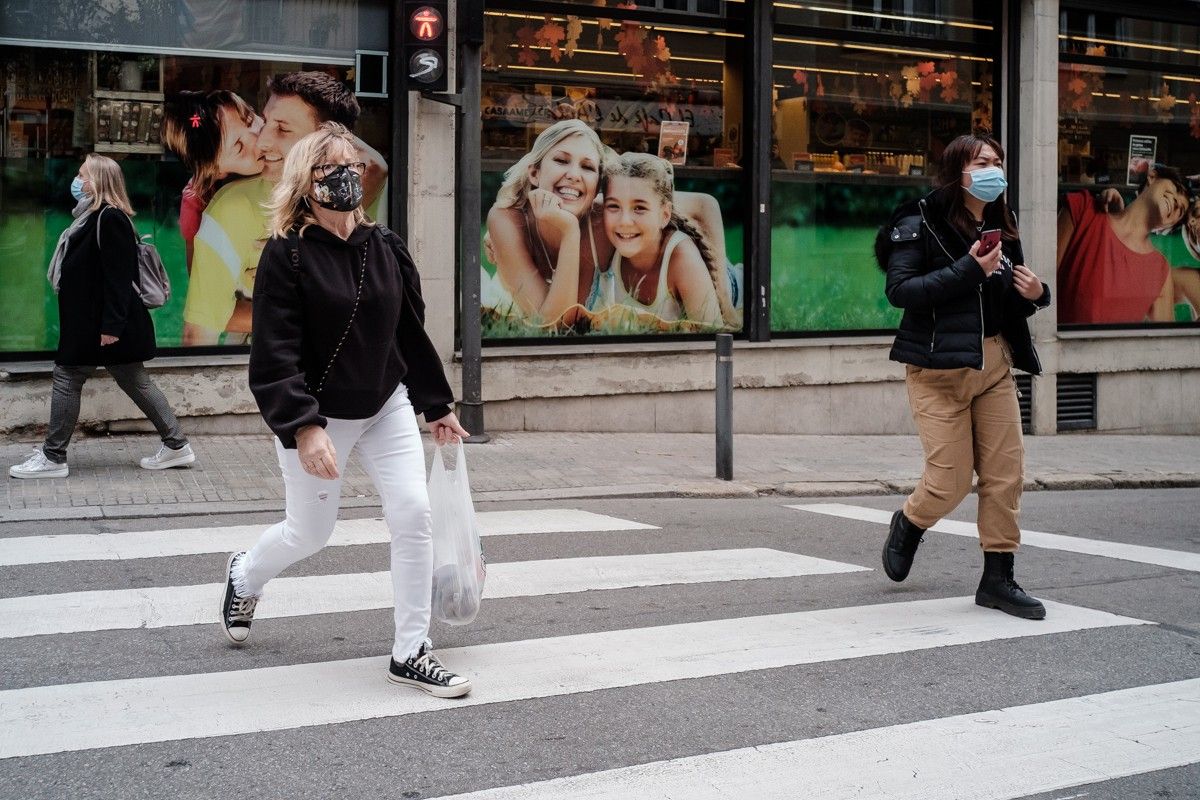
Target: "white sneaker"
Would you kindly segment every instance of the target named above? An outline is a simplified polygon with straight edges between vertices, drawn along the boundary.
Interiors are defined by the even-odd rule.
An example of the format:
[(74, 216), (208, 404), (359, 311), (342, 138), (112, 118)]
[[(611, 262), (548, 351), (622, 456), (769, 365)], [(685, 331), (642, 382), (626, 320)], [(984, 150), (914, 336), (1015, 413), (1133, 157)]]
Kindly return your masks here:
[(164, 444), (154, 456), (142, 458), (140, 464), (142, 468), (150, 470), (159, 470), (187, 466), (195, 462), (196, 456), (188, 443), (181, 448), (173, 449)]
[(23, 479), (52, 478), (66, 478), (70, 471), (66, 463), (59, 464), (48, 459), (41, 448), (37, 448), (23, 463), (9, 467), (9, 477)]

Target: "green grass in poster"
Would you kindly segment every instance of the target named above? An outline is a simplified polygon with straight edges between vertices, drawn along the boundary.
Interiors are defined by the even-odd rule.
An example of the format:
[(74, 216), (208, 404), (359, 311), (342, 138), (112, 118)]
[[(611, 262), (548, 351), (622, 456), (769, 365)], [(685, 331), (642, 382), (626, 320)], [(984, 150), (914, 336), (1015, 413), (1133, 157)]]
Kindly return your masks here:
[(799, 227), (777, 227), (772, 230), (771, 326), (773, 330), (783, 332), (885, 329), (897, 327), (901, 312), (889, 304), (884, 294), (884, 276), (873, 258), (874, 227), (837, 227), (826, 225), (810, 225)]

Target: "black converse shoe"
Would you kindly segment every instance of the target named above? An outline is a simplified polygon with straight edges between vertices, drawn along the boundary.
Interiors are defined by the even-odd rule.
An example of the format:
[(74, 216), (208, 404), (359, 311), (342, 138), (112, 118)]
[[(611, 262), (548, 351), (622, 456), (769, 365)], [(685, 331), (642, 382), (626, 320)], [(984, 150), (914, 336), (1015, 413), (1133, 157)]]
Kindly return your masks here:
[(418, 654), (401, 663), (392, 658), (390, 662), (388, 680), (393, 683), (415, 687), (438, 697), (449, 698), (459, 697), (467, 694), (472, 688), (470, 681), (447, 670), (432, 654), (427, 644), (422, 646)]
[(233, 644), (239, 645), (244, 643), (248, 637), (258, 597), (249, 596), (239, 596), (236, 591), (232, 573), (236, 561), (245, 556), (245, 551), (231, 554), (227, 563), (226, 582), (221, 605), (221, 616), (224, 633)]

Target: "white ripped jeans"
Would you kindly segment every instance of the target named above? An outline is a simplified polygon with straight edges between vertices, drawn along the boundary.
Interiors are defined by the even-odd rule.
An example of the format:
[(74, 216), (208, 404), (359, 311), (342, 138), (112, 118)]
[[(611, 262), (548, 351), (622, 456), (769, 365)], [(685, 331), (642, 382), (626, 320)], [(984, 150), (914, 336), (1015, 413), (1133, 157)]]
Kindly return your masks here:
[[(339, 474), (344, 474), (351, 451), (355, 449), (382, 498), (384, 515), (391, 537), (391, 575), (393, 580), (395, 635), (392, 657), (401, 662), (416, 654), (428, 635), (431, 611), (432, 553), (431, 527), (423, 448), (417, 421), (405, 388), (402, 383), (377, 414), (365, 420), (328, 419), (326, 430), (336, 450)], [(238, 594), (260, 596), (268, 581), (294, 563), (321, 550), (331, 536), (339, 510), (341, 479), (323, 480), (303, 471), (297, 449), (285, 449), (277, 438), (276, 447), (285, 483), (286, 519), (267, 530), (234, 570), (233, 578)]]

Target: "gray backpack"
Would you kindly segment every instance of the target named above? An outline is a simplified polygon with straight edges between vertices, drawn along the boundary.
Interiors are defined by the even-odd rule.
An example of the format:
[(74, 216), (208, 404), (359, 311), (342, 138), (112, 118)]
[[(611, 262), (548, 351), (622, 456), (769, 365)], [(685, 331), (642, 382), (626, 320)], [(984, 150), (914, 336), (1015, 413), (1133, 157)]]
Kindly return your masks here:
[[(133, 285), (145, 307), (151, 309), (162, 307), (170, 298), (171, 290), (169, 279), (161, 259), (154, 245), (144, 241), (144, 237), (138, 237), (134, 228), (135, 241), (137, 246), (138, 279)], [(100, 246), (100, 227), (98, 218), (97, 223), (97, 245)]]

